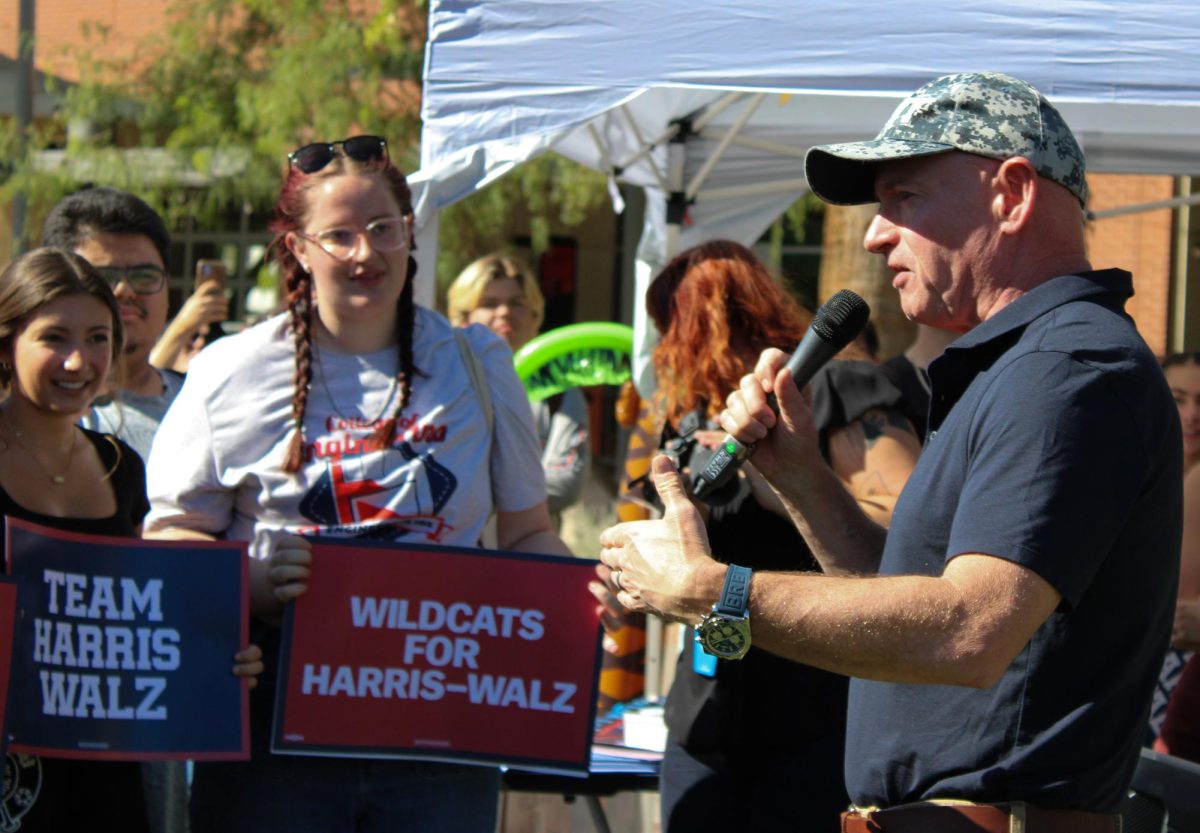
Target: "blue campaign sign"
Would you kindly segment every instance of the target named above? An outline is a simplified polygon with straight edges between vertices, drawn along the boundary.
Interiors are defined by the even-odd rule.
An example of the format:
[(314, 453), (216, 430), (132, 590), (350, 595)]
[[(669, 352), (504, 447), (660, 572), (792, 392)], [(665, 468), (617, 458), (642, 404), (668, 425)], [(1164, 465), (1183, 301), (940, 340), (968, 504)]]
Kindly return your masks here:
[(20, 614), (12, 665), (7, 733), (12, 751), (49, 756), (108, 760), (189, 758), (203, 760), (248, 758), (248, 683), (232, 675), (233, 655), (248, 642), (247, 560), (244, 545), (224, 542), (148, 541), (67, 533), (7, 518), (6, 540), (9, 570), (18, 583)]

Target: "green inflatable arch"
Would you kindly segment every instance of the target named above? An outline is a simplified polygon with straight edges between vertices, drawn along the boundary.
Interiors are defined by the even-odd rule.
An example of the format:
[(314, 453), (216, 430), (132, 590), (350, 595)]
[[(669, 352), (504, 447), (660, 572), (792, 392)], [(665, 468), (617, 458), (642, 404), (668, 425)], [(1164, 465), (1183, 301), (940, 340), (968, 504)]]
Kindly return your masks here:
[(574, 387), (601, 385), (619, 385), (631, 378), (631, 354), (633, 347), (633, 330), (627, 325), (608, 322), (584, 322), (563, 327), (541, 334), (517, 351), (514, 357), (515, 368), (532, 401), (539, 401)]

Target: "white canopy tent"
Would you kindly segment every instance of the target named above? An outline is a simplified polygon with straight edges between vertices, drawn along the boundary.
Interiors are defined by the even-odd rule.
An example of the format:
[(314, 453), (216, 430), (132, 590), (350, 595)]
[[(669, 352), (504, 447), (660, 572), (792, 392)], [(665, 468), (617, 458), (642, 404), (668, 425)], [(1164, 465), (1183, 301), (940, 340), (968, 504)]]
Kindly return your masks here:
[[(1084, 147), (1091, 171), (1174, 174), (1200, 174), (1200, 3), (1121, 0), (1022, 0), (799, 3), (776, 0), (481, 0), (431, 0), (424, 82), (421, 170), (414, 175), (423, 261), (436, 251), (437, 212), (548, 149), (647, 190), (648, 200), (636, 278), (637, 298), (670, 252), (716, 236), (754, 242), (778, 214), (804, 193), (802, 154), (812, 144), (866, 138), (875, 135), (900, 98), (937, 75), (972, 69), (1002, 70), (1032, 83), (1057, 104)], [(635, 305), (635, 330), (642, 346), (651, 338), (639, 305)], [(420, 288), (428, 304), (434, 290), (427, 284)]]

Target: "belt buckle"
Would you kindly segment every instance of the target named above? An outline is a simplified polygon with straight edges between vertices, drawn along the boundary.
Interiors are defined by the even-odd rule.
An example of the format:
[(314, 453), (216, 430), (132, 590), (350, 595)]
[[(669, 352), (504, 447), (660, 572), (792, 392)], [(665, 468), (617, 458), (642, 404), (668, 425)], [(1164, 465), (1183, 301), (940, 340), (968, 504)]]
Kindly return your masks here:
[(1026, 804), (1022, 801), (1008, 803), (1007, 808), (1009, 811), (1009, 833), (1026, 833)]
[(882, 828), (879, 822), (872, 817), (873, 813), (879, 810), (878, 806), (862, 807), (852, 804), (848, 808), (846, 815), (855, 817), (861, 821), (868, 831), (872, 833), (882, 833)]

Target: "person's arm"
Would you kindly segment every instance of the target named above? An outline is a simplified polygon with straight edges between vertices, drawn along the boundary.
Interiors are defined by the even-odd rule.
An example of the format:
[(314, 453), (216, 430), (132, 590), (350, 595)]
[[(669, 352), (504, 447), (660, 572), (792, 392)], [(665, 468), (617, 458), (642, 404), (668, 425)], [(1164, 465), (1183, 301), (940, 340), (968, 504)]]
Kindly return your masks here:
[[(234, 655), (233, 675), (240, 677), (248, 677), (251, 689), (257, 685), (257, 678), (264, 670), (261, 648), (251, 643)], [(210, 541), (217, 540), (216, 536), (195, 530), (173, 527), (159, 527), (141, 536), (148, 539), (169, 540), (195, 540)], [(263, 598), (259, 587), (265, 582), (265, 575), (259, 568), (259, 562), (255, 559), (250, 559), (249, 566), (250, 602), (251, 614), (258, 617), (263, 605)]]
[[(546, 483), (548, 507), (551, 512), (560, 512), (579, 500), (588, 471), (590, 456), (586, 403), (581, 393), (576, 389), (570, 389), (564, 393), (561, 405), (557, 412), (549, 412), (549, 431), (541, 458)], [(542, 406), (549, 409), (549, 405), (543, 399)]]
[[(799, 661), (872, 679), (986, 686), (1001, 672), (1060, 602), (1068, 608), (1078, 604), (1123, 530), (1126, 511), (1144, 482), (1139, 475), (1155, 462), (1146, 458), (1147, 425), (1166, 420), (1147, 396), (1147, 409), (1129, 408), (1130, 378), (1116, 378), (1059, 351), (1025, 354), (988, 379), (985, 398), (972, 413), (967, 470), (955, 493), (955, 506), (938, 506), (949, 526), (937, 535), (929, 556), (942, 560), (913, 575), (862, 577), (762, 574), (752, 579), (751, 606), (755, 643)], [(712, 560), (697, 516), (684, 499), (668, 460), (655, 460), (659, 490), (673, 489), (671, 509), (662, 521), (622, 524), (603, 533), (600, 574), (623, 604), (697, 622), (719, 595), (726, 569)], [(862, 553), (863, 531), (873, 528), (857, 508), (843, 516), (845, 535), (839, 539), (839, 524), (810, 511), (815, 505), (843, 506), (832, 470), (816, 465), (808, 431), (796, 430), (807, 415), (785, 372), (766, 378), (779, 383), (780, 418), (762, 403), (762, 385), (753, 377), (730, 399), (722, 420), (731, 434), (750, 426), (742, 440), (761, 441), (755, 460), (806, 520), (805, 537), (835, 551), (840, 545)], [(1080, 485), (1097, 483), (1107, 487), (1083, 498)], [(1129, 439), (1114, 445), (1113, 435)]]
[[(897, 412), (882, 408), (868, 410), (861, 418), (828, 432), (830, 467), (867, 516), (875, 523), (887, 527), (896, 501), (915, 465), (920, 453), (920, 444), (909, 422)], [(781, 498), (754, 466), (752, 458), (741, 470), (757, 503), (769, 511), (789, 519), (791, 515)], [(723, 439), (724, 432), (703, 432), (702, 441), (711, 448)]]
[[(150, 502), (150, 513), (145, 519), (143, 535), (149, 539), (219, 541), (232, 522), (236, 493), (222, 482), (218, 472), (217, 453), (204, 392), (215, 382), (199, 367), (182, 388), (157, 430), (146, 467), (147, 491)], [(249, 558), (250, 613), (270, 621), (277, 620), (280, 609), (268, 572), (270, 565), (265, 559)]]
[[(822, 460), (811, 408), (785, 368), (787, 355), (772, 348), (761, 355), (753, 374), (744, 377), (737, 391), (730, 395), (719, 419), (724, 430), (744, 443), (756, 443), (752, 462), (779, 497), (790, 518), (827, 574), (852, 573), (865, 575), (876, 571), (887, 531), (867, 515), (855, 494), (845, 488), (841, 477)], [(891, 470), (901, 468), (896, 460), (903, 452), (900, 440), (884, 444), (877, 456), (872, 455), (872, 465), (881, 465), (884, 457), (888, 458), (889, 479), (896, 479)], [(850, 453), (837, 452), (838, 466), (848, 475), (861, 468)], [(776, 391), (779, 415), (768, 405), (767, 395)], [(861, 479), (863, 488), (876, 479), (868, 473)], [(851, 448), (854, 444), (843, 439), (837, 443)]]
[[(757, 572), (751, 582), (751, 619), (755, 645), (785, 657), (840, 673), (884, 681), (988, 687), (994, 683), (1059, 603), (1059, 592), (1034, 572), (1018, 564), (983, 554), (964, 554), (950, 560), (942, 576), (848, 577)], [(695, 625), (710, 609), (720, 594), (726, 567), (711, 558), (703, 526), (668, 458), (654, 459), (655, 482), (667, 508), (661, 520), (621, 524), (603, 532), (600, 575), (626, 608), (650, 612)]]
[[(231, 671), (236, 676), (249, 678), (249, 686), (253, 689), (257, 684), (257, 678), (264, 670), (262, 651), (257, 645), (251, 644), (234, 654), (234, 664)], [(195, 530), (179, 528), (161, 527), (143, 536), (149, 539), (168, 540), (199, 540), (208, 541), (217, 540), (215, 536)], [(265, 573), (259, 569), (259, 562), (255, 559), (250, 559), (249, 567), (250, 583), (250, 600), (251, 614), (272, 622), (271, 618), (259, 616), (262, 605), (261, 593), (257, 588), (265, 582)], [(277, 612), (273, 621), (279, 620)], [(278, 606), (272, 605), (273, 610)]]
[[(268, 622), (277, 622), (281, 620), (283, 603), (306, 592), (311, 548), (306, 538), (288, 535), (273, 543), (270, 559), (249, 558), (248, 571), (251, 615)], [(159, 524), (146, 531), (146, 539), (218, 541), (218, 536), (198, 529)]]
[(1200, 466), (1194, 466), (1185, 477), (1183, 486), (1184, 510), (1179, 587), (1172, 641), (1175, 647), (1185, 650), (1200, 650)]
[(920, 444), (910, 424), (899, 412), (881, 408), (868, 410), (860, 419), (831, 432), (829, 436), (830, 465), (869, 519), (883, 526), (888, 526), (896, 502), (920, 455)]
[(158, 369), (167, 369), (182, 373), (186, 372), (193, 340), (200, 329), (228, 319), (228, 300), (225, 296), (222, 284), (217, 281), (208, 281), (200, 286), (186, 299), (179, 312), (168, 324), (149, 355), (149, 363)]
[(500, 549), (527, 552), (572, 556), (570, 550), (553, 529), (546, 503), (542, 503), (525, 510), (517, 511), (497, 511), (497, 538)]

